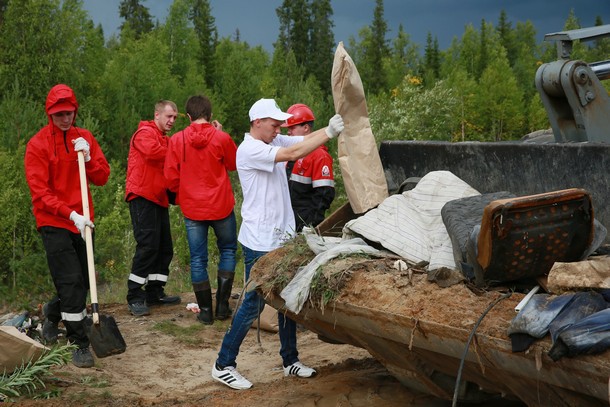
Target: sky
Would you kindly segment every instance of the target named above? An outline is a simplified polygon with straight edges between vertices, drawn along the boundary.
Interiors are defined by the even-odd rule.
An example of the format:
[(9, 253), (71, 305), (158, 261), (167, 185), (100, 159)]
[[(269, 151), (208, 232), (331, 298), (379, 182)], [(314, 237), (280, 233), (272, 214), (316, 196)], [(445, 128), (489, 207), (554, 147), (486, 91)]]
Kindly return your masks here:
[[(610, 24), (610, 0), (384, 0), (384, 17), (389, 27), (388, 40), (395, 37), (401, 24), (412, 41), (419, 45), (421, 51), (425, 48), (428, 33), (437, 38), (441, 50), (447, 49), (454, 37), (461, 38), (466, 26), (471, 24), (478, 30), (483, 19), (496, 27), (502, 9), (506, 12), (509, 21), (514, 28), (517, 22), (531, 21), (536, 29), (538, 41), (543, 41), (545, 34), (561, 31), (569, 14), (573, 9), (582, 28), (594, 25), (596, 16), (600, 16), (605, 24)], [(220, 37), (231, 37), (239, 29), (241, 40), (252, 46), (260, 45), (271, 52), (278, 35), (278, 19), (275, 10), (282, 5), (283, 0), (210, 0), (213, 17)], [(335, 42), (342, 41), (347, 47), (350, 37), (358, 39), (358, 30), (372, 23), (375, 0), (332, 0)], [(123, 21), (118, 12), (120, 0), (83, 0), (84, 7), (89, 13), (95, 24), (101, 24), (106, 37), (118, 32), (118, 28)], [(154, 20), (164, 23), (173, 0), (144, 0), (142, 4), (148, 8)]]

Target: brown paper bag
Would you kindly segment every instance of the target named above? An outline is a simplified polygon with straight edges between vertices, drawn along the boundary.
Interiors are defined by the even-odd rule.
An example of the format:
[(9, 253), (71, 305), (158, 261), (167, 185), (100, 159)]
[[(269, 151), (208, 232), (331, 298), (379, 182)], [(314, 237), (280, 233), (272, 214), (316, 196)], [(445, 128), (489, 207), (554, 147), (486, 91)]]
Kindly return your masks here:
[(342, 41), (337, 46), (333, 64), (331, 81), (335, 111), (341, 115), (345, 124), (345, 128), (338, 139), (338, 158), (346, 192), (354, 214), (361, 214), (376, 206), (388, 197), (387, 185), (378, 150), (370, 124), (363, 86), (358, 72), (351, 58), (344, 49)]
[(0, 374), (4, 373), (8, 374), (12, 373), (15, 369), (27, 364), (30, 361), (34, 362), (39, 359), (45, 350), (48, 350), (48, 348), (19, 331), (15, 326), (0, 326)]

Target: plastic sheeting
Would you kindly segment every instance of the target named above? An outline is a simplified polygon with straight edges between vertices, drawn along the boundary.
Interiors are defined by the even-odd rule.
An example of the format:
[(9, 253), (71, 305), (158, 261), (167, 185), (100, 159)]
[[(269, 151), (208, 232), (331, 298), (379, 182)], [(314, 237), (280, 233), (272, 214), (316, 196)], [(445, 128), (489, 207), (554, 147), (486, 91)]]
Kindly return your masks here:
[(341, 255), (345, 255), (357, 253), (364, 253), (377, 256), (383, 256), (381, 251), (370, 246), (360, 238), (356, 238), (345, 240), (329, 240), (317, 235), (307, 235), (308, 244), (316, 248), (314, 252), (319, 251), (315, 258), (307, 265), (299, 269), (293, 278), (279, 294), (285, 301), (286, 308), (297, 314), (300, 312), (306, 300), (308, 299), (311, 282), (318, 268), (332, 259)]
[(481, 194), (473, 188), (449, 171), (434, 171), (425, 175), (414, 188), (401, 194), (393, 195), (383, 201), (378, 207), (347, 223), (343, 229), (344, 238), (360, 236), (370, 241), (379, 243), (385, 248), (414, 264), (428, 262), (428, 271), (443, 268), (457, 270), (452, 244), (441, 215), (441, 210), (446, 203), (453, 200)]

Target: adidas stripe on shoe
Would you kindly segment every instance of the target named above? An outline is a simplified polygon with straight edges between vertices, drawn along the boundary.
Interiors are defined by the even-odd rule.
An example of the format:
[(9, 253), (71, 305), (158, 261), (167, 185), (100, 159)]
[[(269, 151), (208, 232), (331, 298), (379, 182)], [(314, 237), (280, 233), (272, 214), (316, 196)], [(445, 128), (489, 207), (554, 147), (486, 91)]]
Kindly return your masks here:
[(236, 368), (232, 366), (228, 366), (222, 369), (221, 370), (215, 362), (212, 371), (212, 377), (216, 380), (234, 389), (240, 390), (252, 388), (252, 383), (245, 378), (237, 372)]
[(316, 375), (317, 371), (313, 369), (304, 365), (298, 361), (291, 365), (284, 367), (284, 376), (295, 376), (307, 378)]

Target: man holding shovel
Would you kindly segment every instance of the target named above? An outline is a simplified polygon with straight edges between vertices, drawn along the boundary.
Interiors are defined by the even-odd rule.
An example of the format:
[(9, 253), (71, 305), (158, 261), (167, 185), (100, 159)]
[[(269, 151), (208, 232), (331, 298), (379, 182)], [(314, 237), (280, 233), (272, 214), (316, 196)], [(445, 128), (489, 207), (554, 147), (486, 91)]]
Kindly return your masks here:
[(110, 172), (109, 165), (97, 141), (88, 130), (74, 126), (78, 105), (73, 89), (63, 84), (52, 87), (46, 99), (46, 112), (50, 122), (30, 139), (26, 147), (25, 160), (25, 172), (32, 199), (33, 211), (46, 253), (49, 268), (57, 293), (58, 300), (47, 303), (43, 331), (47, 339), (56, 340), (58, 322), (63, 320), (69, 342), (77, 346), (72, 355), (73, 364), (78, 367), (92, 367), (94, 363), (84, 321), (87, 315), (86, 302), (89, 284), (86, 246), (84, 238), (86, 227), (94, 228), (93, 206), (91, 196), (87, 190), (90, 220), (82, 216), (83, 204), (80, 186), (77, 152), (81, 150), (84, 155), (87, 180), (98, 186), (106, 185)]

